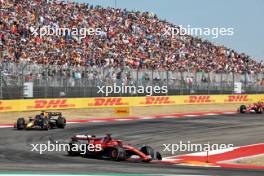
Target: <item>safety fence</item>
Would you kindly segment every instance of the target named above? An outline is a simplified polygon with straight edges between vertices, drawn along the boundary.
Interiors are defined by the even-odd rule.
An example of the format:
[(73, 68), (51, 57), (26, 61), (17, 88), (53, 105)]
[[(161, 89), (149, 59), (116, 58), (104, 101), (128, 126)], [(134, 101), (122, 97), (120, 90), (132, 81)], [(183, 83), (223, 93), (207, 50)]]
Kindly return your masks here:
[[(104, 97), (104, 95), (98, 94), (98, 86), (128, 85), (129, 86), (141, 86), (145, 87), (150, 86), (167, 86), (168, 91), (165, 95), (170, 95), (225, 94), (230, 94), (235, 93), (234, 88), (236, 83), (241, 83), (241, 93), (250, 94), (264, 93), (264, 73), (249, 73), (245, 71), (244, 73), (216, 73), (194, 72), (167, 71), (163, 69), (132, 69), (125, 66), (121, 68), (89, 66), (90, 67), (81, 67), (50, 65), (43, 65), (24, 63), (17, 64), (15, 63), (1, 63), (0, 72), (0, 99), (13, 99), (36, 98), (71, 98), (94, 97)], [(132, 94), (114, 94), (108, 95), (113, 97), (146, 96), (145, 94)], [(25, 96), (25, 84), (29, 83), (32, 84), (32, 96)], [(153, 96), (165, 96), (160, 94), (153, 94)]]
[(24, 111), (41, 110), (69, 109), (88, 108), (95, 108), (108, 107), (112, 108), (117, 107), (133, 107), (148, 106), (171, 105), (184, 105), (195, 104), (199, 105), (204, 104), (243, 103), (245, 104), (260, 101), (264, 101), (264, 94), (243, 94), (239, 95), (199, 95), (183, 96), (157, 96), (135, 97), (125, 97), (89, 98), (71, 98), (49, 99), (11, 100), (0, 100), (0, 112)]

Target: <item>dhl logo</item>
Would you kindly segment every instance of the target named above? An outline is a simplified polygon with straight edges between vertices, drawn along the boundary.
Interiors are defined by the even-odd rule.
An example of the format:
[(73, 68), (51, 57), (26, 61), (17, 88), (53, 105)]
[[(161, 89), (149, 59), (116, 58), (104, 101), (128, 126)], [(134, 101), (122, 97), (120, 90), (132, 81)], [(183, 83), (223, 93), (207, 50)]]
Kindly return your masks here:
[(95, 99), (95, 103), (93, 104), (87, 104), (90, 106), (108, 106), (123, 105), (128, 105), (128, 103), (122, 101), (124, 100), (121, 98), (95, 98), (94, 101)]
[(176, 102), (172, 101), (171, 101), (170, 97), (166, 96), (161, 96), (159, 97), (146, 97), (145, 102), (139, 104), (153, 105), (158, 104), (164, 105), (162, 104), (171, 104)]
[(227, 97), (229, 98), (224, 101), (226, 102), (245, 102), (249, 101), (248, 95), (231, 95)]
[(211, 99), (211, 96), (207, 95), (200, 95), (198, 96), (189, 96), (189, 99), (184, 101), (186, 103), (210, 103), (215, 101)]
[(13, 109), (11, 108), (13, 107), (7, 106), (1, 106), (3, 103), (4, 102), (0, 101), (0, 111), (7, 110)]
[(75, 107), (75, 105), (73, 104), (67, 104), (67, 99), (55, 99), (53, 100), (35, 100), (35, 105), (33, 106), (29, 106), (26, 108), (31, 109), (40, 109), (57, 108), (64, 108)]

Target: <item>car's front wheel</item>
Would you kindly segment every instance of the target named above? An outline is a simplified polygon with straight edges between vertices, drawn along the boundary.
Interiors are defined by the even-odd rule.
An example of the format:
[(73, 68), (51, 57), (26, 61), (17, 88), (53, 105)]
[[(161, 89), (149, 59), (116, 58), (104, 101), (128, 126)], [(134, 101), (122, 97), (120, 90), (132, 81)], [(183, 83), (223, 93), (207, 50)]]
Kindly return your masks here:
[(261, 114), (263, 113), (263, 108), (262, 107), (258, 107), (256, 110), (256, 113)]
[(25, 127), (25, 119), (23, 118), (18, 118), (17, 121), (17, 129), (19, 130), (23, 130)]
[(59, 117), (56, 122), (57, 127), (60, 128), (64, 128), (66, 125), (66, 119), (63, 117)]

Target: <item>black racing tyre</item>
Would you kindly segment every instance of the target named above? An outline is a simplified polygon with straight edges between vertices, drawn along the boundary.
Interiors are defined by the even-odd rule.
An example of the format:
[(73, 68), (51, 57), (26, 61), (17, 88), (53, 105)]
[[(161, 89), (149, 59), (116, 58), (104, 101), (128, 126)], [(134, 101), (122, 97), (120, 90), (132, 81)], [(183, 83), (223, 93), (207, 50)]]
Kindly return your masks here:
[(148, 156), (151, 156), (152, 160), (154, 157), (154, 151), (152, 147), (148, 146), (143, 146), (140, 150), (141, 152)]
[(25, 127), (25, 119), (23, 118), (18, 118), (17, 121), (17, 129), (19, 130), (23, 130)]
[(258, 114), (262, 114), (263, 112), (263, 108), (262, 107), (258, 107), (256, 110), (257, 115)]
[(118, 161), (122, 161), (126, 160), (126, 153), (125, 149), (119, 146), (116, 146), (109, 149), (109, 156), (111, 160)]
[(245, 113), (247, 108), (245, 105), (241, 105), (239, 109), (240, 114), (241, 113)]
[(69, 150), (67, 151), (69, 156), (79, 156), (80, 154), (80, 152), (78, 148), (79, 146), (79, 142), (74, 140), (73, 142), (72, 140), (69, 144)]
[(65, 128), (66, 124), (66, 119), (63, 117), (59, 117), (56, 122), (57, 127), (60, 128)]

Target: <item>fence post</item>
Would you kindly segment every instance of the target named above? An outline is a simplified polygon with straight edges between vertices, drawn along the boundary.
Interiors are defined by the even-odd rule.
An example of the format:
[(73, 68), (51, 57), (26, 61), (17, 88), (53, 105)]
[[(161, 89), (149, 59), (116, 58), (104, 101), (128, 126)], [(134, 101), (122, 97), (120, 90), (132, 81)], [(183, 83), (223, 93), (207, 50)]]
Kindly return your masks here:
[(48, 77), (47, 67), (43, 70), (45, 70), (45, 83), (44, 87), (45, 85), (44, 92), (44, 98), (47, 98), (48, 92), (49, 76)]
[(236, 93), (234, 92), (235, 78), (235, 74), (233, 70), (232, 73), (232, 93)]
[(195, 74), (193, 82), (193, 86), (191, 87), (194, 87), (194, 90), (196, 94), (199, 88), (197, 78), (197, 73), (195, 70), (195, 73), (193, 74)]
[(0, 68), (0, 100), (3, 99), (3, 75), (2, 74), (3, 70), (2, 66), (3, 67), (1, 63)]
[[(261, 83), (260, 85), (260, 90), (262, 94), (263, 91), (263, 87), (264, 87)], [(262, 75), (261, 80), (262, 83), (262, 79), (264, 79), (264, 72), (262, 72), (261, 75)]]
[(247, 90), (247, 81), (248, 83), (247, 76), (247, 71), (245, 71), (244, 76), (245, 81), (244, 82), (244, 90)]
[(181, 96), (183, 94), (184, 84), (183, 72), (181, 70), (180, 75), (181, 79), (181, 83), (180, 90), (181, 88), (180, 92)]
[(22, 83), (21, 81), (22, 87), (21, 85), (22, 89), (22, 97), (19, 98), (22, 99), (20, 98), (24, 99), (24, 86), (25, 78), (24, 71), (28, 65), (28, 63), (26, 63), (22, 68), (22, 75), (21, 73)]
[(152, 85), (151, 84), (152, 88), (154, 84), (153, 75), (154, 77), (154, 73), (153, 70), (155, 69), (151, 69), (151, 83)]
[[(167, 90), (169, 90), (169, 84), (168, 86), (169, 82), (169, 72), (170, 71), (166, 70), (166, 82)], [(167, 91), (166, 95), (168, 95), (169, 92)]]
[(210, 76), (210, 72), (208, 72), (207, 75), (207, 94), (210, 94), (210, 90), (211, 82), (212, 81)]
[(256, 86), (255, 85), (255, 80), (251, 81), (253, 82), (253, 87), (256, 87), (255, 90), (255, 93), (258, 94), (259, 93), (259, 89), (261, 81), (257, 81), (259, 80), (259, 74), (255, 73), (256, 75)]
[(223, 73), (221, 71), (220, 78), (220, 93), (223, 94)]
[[(139, 68), (137, 66), (136, 75), (136, 90), (138, 89), (139, 83)], [(138, 95), (138, 91), (136, 91), (136, 95), (137, 97)]]

